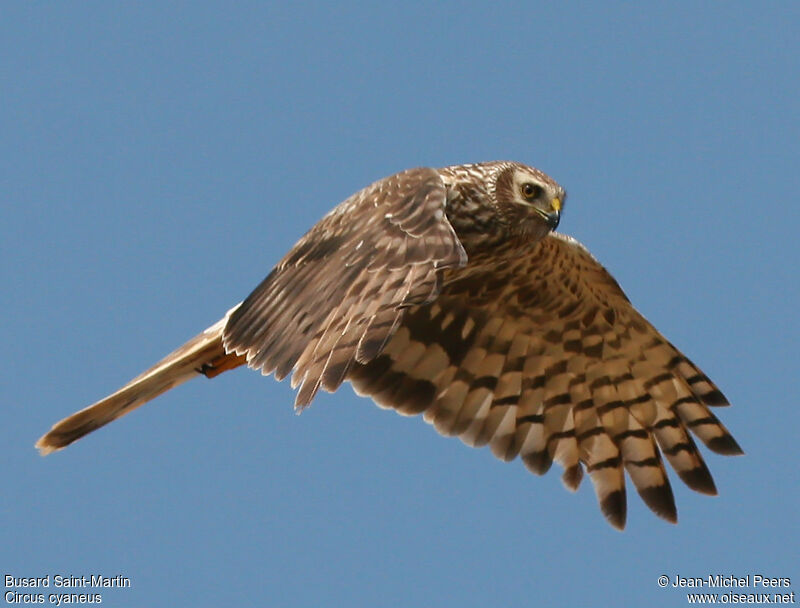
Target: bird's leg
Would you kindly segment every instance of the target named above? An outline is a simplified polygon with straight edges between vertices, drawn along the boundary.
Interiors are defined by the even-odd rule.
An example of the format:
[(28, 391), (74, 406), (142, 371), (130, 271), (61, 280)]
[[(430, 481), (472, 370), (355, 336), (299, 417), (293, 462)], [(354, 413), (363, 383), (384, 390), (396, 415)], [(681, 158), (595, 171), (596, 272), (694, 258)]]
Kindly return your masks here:
[(246, 363), (246, 357), (243, 355), (237, 355), (234, 353), (229, 353), (216, 358), (202, 365), (197, 371), (209, 378), (213, 378), (226, 371), (233, 369)]

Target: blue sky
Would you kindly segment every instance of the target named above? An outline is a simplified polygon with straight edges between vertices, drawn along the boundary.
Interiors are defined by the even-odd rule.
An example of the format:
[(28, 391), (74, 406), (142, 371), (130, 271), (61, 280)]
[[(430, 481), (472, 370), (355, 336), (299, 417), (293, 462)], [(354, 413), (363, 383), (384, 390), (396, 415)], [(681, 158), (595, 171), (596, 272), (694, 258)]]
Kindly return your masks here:
[[(124, 574), (134, 587), (103, 593), (104, 604), (120, 606), (684, 605), (683, 592), (657, 587), (658, 575), (759, 574), (789, 578), (798, 592), (798, 364), (800, 136), (800, 6), (795, 3), (545, 3), (408, 3), (395, 7), (311, 3), (290, 8), (259, 3), (4, 3), (0, 24), (0, 264), (3, 310), (0, 395), (4, 412), (1, 570), (15, 576)], [(542, 478), (437, 434), (419, 418), (404, 419), (355, 396), (349, 387), (321, 397), (300, 417), (293, 415), (291, 387), (247, 370), (189, 383), (65, 451), (42, 460), (32, 444), (53, 422), (108, 393), (218, 318), (252, 289), (299, 236), (337, 202), (374, 180), (403, 168), (511, 158), (542, 168), (566, 187), (570, 197), (559, 229), (580, 239), (612, 271), (641, 312), (718, 383), (734, 405), (718, 413), (748, 454), (735, 459), (705, 453), (721, 495), (697, 496), (672, 476), (681, 523), (662, 523), (631, 495), (627, 530), (620, 534), (605, 523), (588, 482), (574, 495), (564, 490), (555, 471)]]

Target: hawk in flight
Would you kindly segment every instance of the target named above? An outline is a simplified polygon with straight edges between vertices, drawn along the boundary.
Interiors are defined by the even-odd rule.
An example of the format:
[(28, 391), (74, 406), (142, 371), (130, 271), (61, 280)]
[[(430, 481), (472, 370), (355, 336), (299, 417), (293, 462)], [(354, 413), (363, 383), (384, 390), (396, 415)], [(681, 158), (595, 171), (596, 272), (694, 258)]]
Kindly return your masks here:
[(587, 471), (602, 510), (612, 526), (623, 528), (626, 517), (625, 470), (644, 502), (660, 517), (675, 523), (676, 509), (662, 454), (690, 489), (713, 495), (717, 489), (691, 435), (719, 454), (742, 454), (740, 447), (709, 408), (728, 405), (719, 389), (633, 307), (616, 281), (578, 241), (555, 232), (566, 195), (564, 189), (541, 171), (515, 162), (491, 162), (434, 169), (417, 167), (377, 181), (338, 205), (308, 232), (245, 300), (233, 308), (219, 321), (111, 395), (57, 423), (36, 444), (43, 454), (58, 450), (194, 376), (212, 377), (244, 364), (280, 380), (292, 373), (291, 387), (299, 387), (294, 405), (300, 409), (309, 405), (320, 388), (333, 392), (346, 380), (361, 394), (404, 415), (422, 415), (441, 435), (456, 436), (471, 447), (488, 445), (495, 456), (508, 462), (518, 456), (533, 473), (544, 474), (556, 460), (564, 469), (563, 483), (575, 491)]

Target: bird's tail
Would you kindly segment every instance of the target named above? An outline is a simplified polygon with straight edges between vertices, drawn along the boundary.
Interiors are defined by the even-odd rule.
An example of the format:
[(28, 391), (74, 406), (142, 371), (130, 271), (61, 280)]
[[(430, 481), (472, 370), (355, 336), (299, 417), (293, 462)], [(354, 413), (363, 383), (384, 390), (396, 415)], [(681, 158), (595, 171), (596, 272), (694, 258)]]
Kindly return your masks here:
[(111, 422), (153, 399), (162, 393), (202, 373), (210, 378), (246, 363), (245, 357), (226, 352), (222, 340), (222, 335), (229, 316), (237, 307), (233, 308), (225, 317), (177, 349), (114, 393), (55, 424), (50, 431), (37, 441), (36, 446), (42, 455), (61, 449), (91, 432)]

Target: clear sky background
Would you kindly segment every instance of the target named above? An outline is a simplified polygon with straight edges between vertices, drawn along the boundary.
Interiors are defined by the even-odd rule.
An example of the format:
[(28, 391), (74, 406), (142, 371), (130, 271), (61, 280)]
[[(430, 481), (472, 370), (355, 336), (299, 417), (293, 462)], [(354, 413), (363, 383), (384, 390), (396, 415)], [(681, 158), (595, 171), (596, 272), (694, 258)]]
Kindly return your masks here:
[[(0, 298), (4, 319), (0, 329), (0, 396), (3, 412), (0, 570), (16, 576), (124, 574), (134, 587), (102, 595), (109, 606), (602, 606), (685, 605), (684, 593), (656, 586), (658, 575), (759, 574), (790, 579), (800, 593), (798, 434), (800, 159), (800, 6), (796, 3), (402, 3), (392, 8), (344, 2), (283, 7), (257, 3), (6, 3), (0, 9)], [(588, 480), (575, 495), (564, 490), (555, 469), (542, 478), (437, 434), (424, 421), (380, 410), (345, 387), (296, 417), (290, 387), (246, 369), (189, 383), (71, 447), (43, 460), (32, 444), (53, 422), (107, 394), (219, 317), (253, 288), (301, 234), (336, 203), (377, 178), (407, 168), (510, 158), (540, 167), (565, 185), (570, 195), (560, 229), (580, 239), (610, 269), (645, 316), (719, 384), (734, 406), (717, 412), (748, 454), (734, 459), (705, 453), (721, 494), (713, 499), (693, 493), (672, 475), (681, 522), (675, 527), (658, 519), (630, 491), (628, 528), (621, 534), (605, 523)]]

